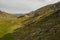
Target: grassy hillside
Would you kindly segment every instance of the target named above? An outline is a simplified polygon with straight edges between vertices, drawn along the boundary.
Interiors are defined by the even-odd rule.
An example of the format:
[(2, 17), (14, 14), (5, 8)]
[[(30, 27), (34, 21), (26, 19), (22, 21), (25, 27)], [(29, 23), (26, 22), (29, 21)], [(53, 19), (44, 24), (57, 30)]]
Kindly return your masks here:
[(1, 37), (11, 31), (9, 31), (10, 29), (10, 28), (16, 24), (15, 20), (18, 19), (13, 15), (9, 14), (5, 12), (0, 11), (0, 37)]
[[(4, 31), (1, 31), (1, 34), (4, 35), (2, 38), (0, 38), (0, 40), (60, 40), (60, 2), (54, 4), (48, 5), (46, 6), (29, 13), (30, 13), (25, 15), (25, 16), (22, 16), (16, 19), (11, 20), (15, 23), (10, 24), (10, 23), (7, 23), (7, 24), (6, 23), (2, 25), (4, 27), (0, 29)], [(2, 34), (2, 33), (5, 33), (7, 31), (8, 33), (6, 35)], [(7, 30), (5, 31), (5, 29)], [(7, 29), (6, 29), (7, 26)], [(5, 28), (3, 29), (3, 28)], [(9, 21), (9, 20), (8, 20)], [(4, 22), (5, 22), (5, 21)], [(11, 21), (10, 21), (11, 22)], [(2, 23), (2, 22), (1, 23)], [(3, 25), (4, 25), (4, 26)], [(6, 25), (6, 26), (5, 25)], [(5, 26), (5, 27), (4, 26)]]

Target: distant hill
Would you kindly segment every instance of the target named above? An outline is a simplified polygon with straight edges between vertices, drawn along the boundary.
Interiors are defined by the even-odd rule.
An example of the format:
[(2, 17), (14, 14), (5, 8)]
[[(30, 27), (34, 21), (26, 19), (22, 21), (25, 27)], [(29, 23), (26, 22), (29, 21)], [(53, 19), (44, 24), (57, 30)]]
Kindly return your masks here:
[(12, 14), (15, 15), (17, 17), (24, 16), (26, 14)]
[[(54, 4), (51, 4), (44, 7), (40, 8), (32, 12), (29, 13), (30, 13), (16, 19), (16, 21), (13, 22), (17, 22), (18, 25), (15, 24), (15, 26), (13, 27), (14, 28), (14, 27), (18, 27), (18, 28), (14, 29), (14, 31), (10, 33), (8, 33), (1, 38), (0, 38), (0, 40), (60, 40), (60, 2)], [(18, 26), (18, 25), (20, 25)], [(20, 26), (20, 27), (19, 27)], [(10, 30), (9, 30), (10, 31)]]
[(11, 14), (1, 11), (0, 12), (0, 19), (13, 19), (18, 17), (14, 17), (16, 16)]

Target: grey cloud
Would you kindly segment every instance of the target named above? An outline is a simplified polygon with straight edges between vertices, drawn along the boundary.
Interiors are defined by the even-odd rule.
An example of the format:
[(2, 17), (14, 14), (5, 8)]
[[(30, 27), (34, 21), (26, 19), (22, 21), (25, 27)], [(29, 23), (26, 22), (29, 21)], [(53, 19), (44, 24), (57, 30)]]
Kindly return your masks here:
[(59, 1), (60, 1), (60, 0), (0, 0), (0, 10), (3, 10), (9, 12), (14, 13), (17, 12), (15, 13), (21, 12), (19, 13), (29, 12), (37, 9), (41, 7), (49, 4), (52, 3)]

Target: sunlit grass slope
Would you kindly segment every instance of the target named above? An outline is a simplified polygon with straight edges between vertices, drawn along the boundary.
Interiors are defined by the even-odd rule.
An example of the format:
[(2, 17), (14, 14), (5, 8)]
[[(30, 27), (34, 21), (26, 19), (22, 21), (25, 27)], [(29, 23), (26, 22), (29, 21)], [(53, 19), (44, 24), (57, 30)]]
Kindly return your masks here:
[(6, 34), (10, 32), (11, 27), (15, 25), (16, 24), (18, 23), (14, 21), (17, 19), (14, 15), (9, 14), (5, 12), (0, 11), (0, 37), (1, 37)]

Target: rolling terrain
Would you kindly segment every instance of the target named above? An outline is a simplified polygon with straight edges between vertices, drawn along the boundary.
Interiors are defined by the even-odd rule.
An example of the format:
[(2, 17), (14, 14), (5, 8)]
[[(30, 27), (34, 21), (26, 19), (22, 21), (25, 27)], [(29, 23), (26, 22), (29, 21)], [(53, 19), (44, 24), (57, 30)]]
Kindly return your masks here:
[[(44, 7), (40, 8), (23, 16), (17, 18), (16, 17), (12, 17), (10, 14), (8, 16), (10, 15), (10, 17), (8, 17), (9, 19), (7, 19), (5, 18), (6, 20), (3, 20), (4, 18), (2, 18), (2, 20), (1, 20), (1, 24), (0, 24), (1, 26), (0, 26), (0, 36), (3, 36), (0, 38), (0, 40), (60, 40), (60, 2), (54, 4), (51, 4)], [(3, 21), (4, 23), (2, 23)], [(10, 19), (11, 18), (11, 19)], [(12, 22), (11, 21), (12, 21)], [(10, 23), (11, 22), (11, 23)], [(6, 29), (6, 30), (5, 30)]]
[[(12, 30), (13, 30), (18, 27), (15, 26), (18, 26), (17, 17), (15, 15), (9, 14), (5, 12), (0, 11), (0, 37), (1, 37), (6, 34), (12, 32)], [(20, 27), (20, 26), (19, 25), (19, 27)]]

